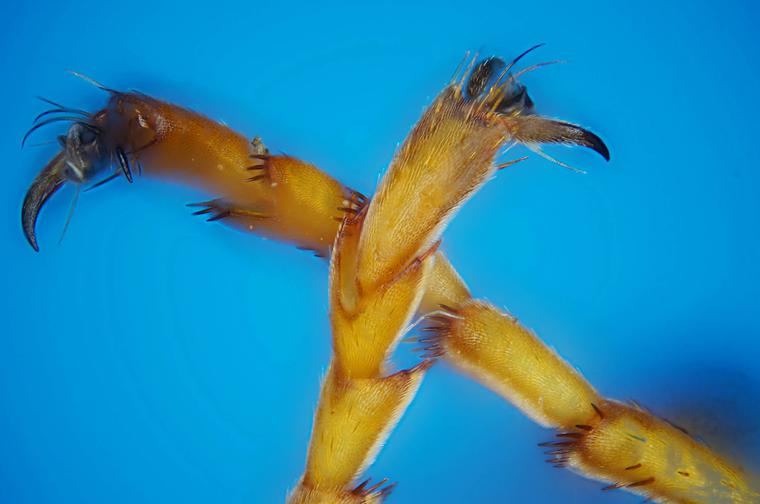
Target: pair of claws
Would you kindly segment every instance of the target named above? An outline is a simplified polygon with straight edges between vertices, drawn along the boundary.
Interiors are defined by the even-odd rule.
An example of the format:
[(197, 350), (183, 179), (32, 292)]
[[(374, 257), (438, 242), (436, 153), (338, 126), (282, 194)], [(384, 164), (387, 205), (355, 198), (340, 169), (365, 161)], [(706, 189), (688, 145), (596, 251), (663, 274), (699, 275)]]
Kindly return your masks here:
[[(26, 237), (33, 249), (38, 250), (35, 232), (36, 221), (41, 208), (49, 198), (67, 182), (79, 184), (90, 182), (106, 168), (115, 167), (112, 173), (89, 188), (93, 189), (123, 175), (128, 182), (133, 182), (133, 167), (139, 173), (143, 172), (137, 153), (161, 141), (157, 137), (137, 149), (128, 143), (117, 146), (112, 142), (121, 132), (108, 130), (109, 121), (102, 120), (114, 114), (121, 119), (138, 120), (118, 108), (118, 99), (99, 112), (93, 113), (80, 109), (68, 107), (42, 97), (42, 101), (54, 107), (37, 115), (22, 141), (22, 147), (33, 133), (45, 126), (66, 122), (71, 124), (66, 135), (58, 137), (63, 150), (37, 176), (27, 192), (22, 209), (22, 226)], [(476, 64), (477, 57), (471, 60), (464, 73), (460, 73), (470, 54), (460, 64), (451, 83), (466, 101), (477, 101), (507, 123), (515, 144), (522, 144), (548, 160), (567, 168), (575, 169), (549, 156), (539, 148), (539, 144), (559, 144), (583, 146), (592, 149), (609, 161), (609, 149), (597, 135), (577, 125), (551, 119), (535, 114), (533, 103), (524, 85), (518, 83), (517, 79), (526, 73), (551, 63), (537, 63), (512, 74), (513, 68), (523, 57), (544, 44), (538, 44), (525, 51), (508, 63), (496, 57), (487, 58)], [(237, 211), (218, 199), (192, 205), (202, 207), (201, 214), (210, 214), (211, 221), (234, 215)], [(83, 79), (111, 95), (111, 99), (122, 96), (138, 102), (151, 99), (138, 93), (123, 93), (105, 86), (88, 77), (72, 72), (76, 76)], [(251, 176), (247, 179), (253, 183), (270, 178), (265, 162), (250, 166)], [(250, 152), (253, 158), (266, 161), (268, 151), (259, 137), (252, 139)], [(348, 214), (357, 215), (365, 201), (357, 197), (358, 205), (348, 204), (339, 209), (343, 214), (336, 219), (341, 220)], [(502, 169), (515, 163), (509, 162), (497, 167)]]

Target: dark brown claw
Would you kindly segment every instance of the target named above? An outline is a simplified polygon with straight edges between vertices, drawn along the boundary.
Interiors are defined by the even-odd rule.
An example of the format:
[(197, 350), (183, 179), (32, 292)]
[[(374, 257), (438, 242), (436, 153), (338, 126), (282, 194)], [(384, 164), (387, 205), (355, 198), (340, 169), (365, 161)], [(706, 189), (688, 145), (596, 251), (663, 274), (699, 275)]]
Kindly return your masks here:
[(526, 143), (534, 143), (538, 144), (549, 143), (583, 146), (593, 150), (609, 161), (611, 156), (609, 150), (601, 138), (592, 132), (574, 124), (555, 120), (536, 115), (525, 115), (510, 119), (515, 128), (514, 135), (517, 140)]
[(56, 157), (52, 159), (40, 173), (36, 177), (26, 193), (23, 204), (21, 218), (23, 231), (26, 238), (29, 243), (35, 251), (39, 251), (39, 247), (37, 243), (35, 231), (36, 222), (41, 209), (49, 198), (63, 185), (66, 180), (63, 173), (64, 157), (64, 153), (59, 153)]
[(466, 97), (473, 100), (479, 100), (490, 106), (493, 112), (502, 117), (514, 139), (552, 161), (568, 168), (573, 168), (551, 158), (535, 147), (541, 144), (558, 144), (582, 146), (593, 150), (609, 161), (611, 152), (600, 137), (581, 126), (544, 117), (535, 113), (533, 102), (528, 94), (526, 87), (516, 80), (521, 76), (536, 69), (560, 61), (547, 61), (527, 67), (512, 75), (511, 70), (520, 59), (543, 44), (539, 44), (524, 52), (507, 65), (499, 58), (491, 57), (481, 60), (469, 74), (465, 90)]

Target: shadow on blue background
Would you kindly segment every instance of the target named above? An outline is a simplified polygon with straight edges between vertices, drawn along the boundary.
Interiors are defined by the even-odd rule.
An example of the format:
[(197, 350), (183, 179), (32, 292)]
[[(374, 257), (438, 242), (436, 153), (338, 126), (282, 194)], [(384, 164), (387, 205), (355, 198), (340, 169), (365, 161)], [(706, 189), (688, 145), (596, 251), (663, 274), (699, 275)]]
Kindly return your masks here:
[[(525, 78), (539, 111), (589, 126), (610, 144), (613, 160), (607, 166), (590, 152), (555, 148), (551, 153), (590, 172), (583, 177), (535, 158), (503, 172), (466, 206), (446, 234), (445, 249), (475, 294), (513, 311), (609, 396), (635, 399), (678, 422), (696, 426), (707, 440), (747, 463), (757, 463), (760, 366), (759, 280), (758, 69), (757, 7), (751, 2), (527, 2), (468, 5), (451, 2), (373, 6), (238, 3), (91, 2), (3, 2), (0, 47), (5, 125), (0, 140), (4, 161), (0, 219), (4, 264), (3, 335), (0, 339), (0, 503), (279, 502), (301, 473), (321, 376), (330, 355), (325, 265), (301, 251), (194, 219), (183, 205), (204, 195), (142, 179), (130, 187), (122, 181), (83, 196), (64, 243), (55, 246), (72, 193), (56, 196), (40, 221), (41, 254), (34, 254), (22, 237), (18, 214), (25, 189), (55, 147), (19, 149), (19, 140), (41, 108), (35, 94), (94, 111), (105, 102), (103, 94), (64, 72), (73, 68), (114, 87), (136, 89), (196, 109), (249, 135), (262, 135), (269, 146), (314, 162), (357, 189), (369, 194), (399, 143), (469, 48), (510, 57), (539, 41), (549, 43), (532, 60), (563, 58), (571, 63), (534, 72)], [(550, 436), (495, 395), (439, 364), (368, 474), (400, 482), (391, 502), (638, 502), (636, 497), (598, 492), (600, 485), (551, 468), (534, 444)], [(53, 139), (57, 131), (47, 130), (30, 143)]]

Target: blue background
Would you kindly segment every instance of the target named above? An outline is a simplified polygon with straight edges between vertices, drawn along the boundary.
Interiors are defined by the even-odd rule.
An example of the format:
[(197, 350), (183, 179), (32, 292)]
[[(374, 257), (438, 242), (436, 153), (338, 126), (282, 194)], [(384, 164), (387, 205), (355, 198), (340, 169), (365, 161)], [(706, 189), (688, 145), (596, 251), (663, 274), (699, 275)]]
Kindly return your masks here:
[[(138, 1), (114, 3), (79, 0), (75, 2), (3, 2), (0, 8), (0, 90), (3, 97), (1, 212), (3, 329), (0, 338), (0, 503), (280, 502), (302, 472), (320, 378), (330, 355), (324, 263), (299, 250), (192, 218), (183, 204), (205, 198), (201, 193), (144, 179), (129, 187), (123, 180), (83, 196), (64, 242), (56, 244), (73, 191), (69, 188), (50, 202), (38, 226), (42, 253), (34, 254), (20, 234), (19, 211), (25, 188), (56, 148), (50, 145), (19, 151), (20, 138), (43, 107), (35, 94), (94, 111), (106, 101), (102, 93), (65, 72), (72, 68), (116, 88), (133, 88), (200, 111), (249, 135), (261, 134), (267, 145), (316, 163), (355, 188), (370, 194), (397, 146), (469, 48), (510, 57), (539, 41), (549, 43), (524, 64), (560, 57), (570, 64), (543, 69), (524, 78), (540, 112), (582, 123), (600, 134), (612, 149), (612, 163), (582, 150), (550, 149), (553, 154), (590, 172), (582, 176), (535, 158), (501, 173), (465, 207), (446, 233), (444, 247), (474, 293), (514, 312), (610, 397), (633, 399), (688, 427), (732, 457), (757, 468), (760, 446), (759, 283), (758, 62), (757, 7), (750, 1), (632, 2), (530, 2), (351, 5), (246, 2), (176, 3)], [(390, 502), (639, 502), (634, 496), (598, 492), (601, 485), (549, 467), (535, 444), (551, 436), (494, 394), (443, 365), (437, 365), (368, 474), (400, 482)], [(63, 127), (41, 131), (30, 143), (54, 139)], [(398, 362), (411, 362), (405, 347)]]

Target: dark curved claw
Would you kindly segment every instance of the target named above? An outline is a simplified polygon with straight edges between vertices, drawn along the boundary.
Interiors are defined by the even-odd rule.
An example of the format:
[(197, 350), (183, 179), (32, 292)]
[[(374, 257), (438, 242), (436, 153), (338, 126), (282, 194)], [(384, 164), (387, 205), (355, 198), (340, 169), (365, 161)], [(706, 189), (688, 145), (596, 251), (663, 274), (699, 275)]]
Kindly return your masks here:
[(602, 139), (597, 135), (589, 131), (582, 128), (577, 128), (580, 130), (580, 134), (578, 138), (577, 144), (590, 148), (600, 154), (606, 161), (610, 161), (610, 153), (608, 148)]
[(558, 121), (553, 121), (556, 129), (561, 132), (560, 142), (566, 144), (583, 146), (593, 150), (602, 156), (606, 161), (610, 161), (610, 153), (608, 148), (602, 139), (594, 133), (586, 129), (574, 124)]
[(510, 119), (515, 128), (514, 135), (517, 140), (524, 143), (552, 143), (583, 146), (593, 150), (609, 161), (610, 157), (609, 149), (601, 138), (592, 132), (572, 123), (550, 119), (537, 115), (525, 115)]
[(23, 202), (21, 218), (23, 231), (27, 240), (35, 251), (39, 251), (35, 233), (36, 222), (40, 211), (49, 197), (53, 194), (63, 185), (66, 180), (63, 174), (64, 156), (62, 152), (55, 156), (36, 177), (27, 192)]

